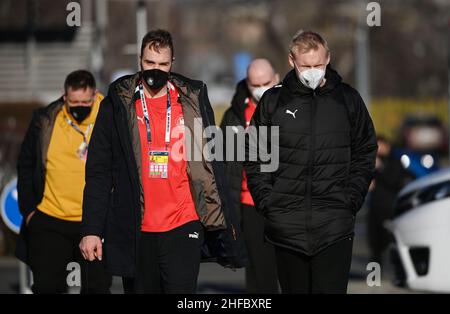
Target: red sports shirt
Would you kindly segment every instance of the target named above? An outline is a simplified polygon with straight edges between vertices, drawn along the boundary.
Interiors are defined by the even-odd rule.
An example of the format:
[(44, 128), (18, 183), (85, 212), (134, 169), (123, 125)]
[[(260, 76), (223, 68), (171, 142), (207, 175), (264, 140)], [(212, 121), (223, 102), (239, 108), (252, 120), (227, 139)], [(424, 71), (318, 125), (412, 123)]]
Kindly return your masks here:
[[(150, 120), (151, 142), (148, 144), (146, 127), (140, 97), (136, 102), (136, 107), (142, 153), (141, 157), (142, 179), (144, 198), (144, 215), (142, 223), (141, 230), (145, 232), (163, 232), (171, 230), (184, 224), (191, 221), (199, 220), (192, 197), (187, 172), (187, 163), (185, 160), (175, 161), (171, 152), (171, 148), (173, 144), (183, 138), (183, 134), (176, 138), (171, 137), (170, 142), (167, 148), (165, 142), (165, 127), (167, 108), (167, 95), (151, 99), (146, 97), (146, 101)], [(150, 168), (150, 162), (149, 155), (150, 151), (165, 151), (169, 151), (168, 166), (168, 178), (150, 178), (149, 174)], [(175, 127), (179, 128), (184, 126), (182, 106), (178, 101), (178, 94), (171, 84), (170, 96), (171, 100), (171, 135)]]

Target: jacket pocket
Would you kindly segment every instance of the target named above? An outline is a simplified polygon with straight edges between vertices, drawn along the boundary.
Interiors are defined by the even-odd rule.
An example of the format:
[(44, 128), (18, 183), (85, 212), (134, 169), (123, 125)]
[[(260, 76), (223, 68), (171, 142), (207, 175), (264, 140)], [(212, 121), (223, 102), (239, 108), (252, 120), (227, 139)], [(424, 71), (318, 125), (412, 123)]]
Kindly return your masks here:
[(347, 207), (354, 215), (354, 211), (351, 196), (351, 191), (349, 185), (348, 179), (347, 178), (344, 191), (345, 201)]
[(355, 216), (356, 212), (355, 208), (354, 207), (349, 188), (347, 188), (346, 191), (345, 196), (346, 194), (346, 201), (348, 209), (350, 210), (353, 216)]
[(193, 192), (192, 194), (194, 202), (197, 212), (201, 219), (206, 216), (207, 212), (207, 209), (205, 197), (205, 193), (204, 189), (203, 182), (199, 180), (196, 180), (192, 182)]

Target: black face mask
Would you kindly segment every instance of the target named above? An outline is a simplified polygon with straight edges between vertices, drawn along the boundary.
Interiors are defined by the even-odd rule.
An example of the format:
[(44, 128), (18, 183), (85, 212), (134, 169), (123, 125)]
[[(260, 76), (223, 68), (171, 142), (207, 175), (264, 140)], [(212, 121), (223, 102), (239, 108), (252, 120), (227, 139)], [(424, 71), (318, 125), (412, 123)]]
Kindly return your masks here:
[(69, 111), (73, 118), (79, 123), (80, 123), (86, 119), (89, 115), (91, 111), (91, 106), (88, 107), (84, 106), (72, 106), (74, 107), (69, 107)]
[(169, 73), (158, 69), (153, 69), (151, 70), (146, 70), (142, 71), (142, 76), (147, 85), (152, 89), (160, 89), (167, 83), (169, 75)]

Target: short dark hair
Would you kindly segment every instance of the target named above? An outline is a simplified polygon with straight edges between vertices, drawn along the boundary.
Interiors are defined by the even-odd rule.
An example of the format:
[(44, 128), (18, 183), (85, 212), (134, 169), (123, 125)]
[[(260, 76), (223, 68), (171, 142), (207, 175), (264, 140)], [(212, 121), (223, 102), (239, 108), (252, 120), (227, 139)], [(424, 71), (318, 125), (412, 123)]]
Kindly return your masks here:
[(66, 94), (69, 88), (71, 88), (74, 90), (84, 89), (89, 88), (95, 89), (96, 88), (96, 84), (94, 76), (89, 71), (85, 70), (78, 70), (71, 72), (66, 78), (64, 84), (64, 89)]
[(171, 34), (167, 31), (162, 29), (157, 29), (148, 32), (144, 37), (142, 41), (141, 48), (141, 58), (144, 53), (144, 49), (148, 46), (152, 49), (159, 53), (159, 49), (168, 47), (171, 51), (172, 59), (174, 55), (174, 50), (173, 45), (172, 38)]

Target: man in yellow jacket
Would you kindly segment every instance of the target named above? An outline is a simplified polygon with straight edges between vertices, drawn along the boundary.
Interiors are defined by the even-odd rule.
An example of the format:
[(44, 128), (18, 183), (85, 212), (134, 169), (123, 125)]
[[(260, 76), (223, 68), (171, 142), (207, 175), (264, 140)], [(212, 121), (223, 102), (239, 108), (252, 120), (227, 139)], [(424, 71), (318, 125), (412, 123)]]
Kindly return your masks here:
[(46, 107), (36, 110), (22, 145), (18, 163), (18, 189), (19, 207), (24, 218), (17, 250), (18, 257), (28, 263), (32, 269), (34, 282), (32, 289), (34, 293), (63, 293), (67, 291), (67, 287), (81, 285), (81, 293), (108, 293), (111, 277), (105, 273), (102, 261), (88, 262), (82, 260), (78, 247), (82, 214), (82, 202), (85, 179), (85, 166), (90, 139), (100, 104), (103, 97), (96, 89), (95, 79), (89, 71), (79, 70), (69, 74), (65, 80), (63, 96)]

